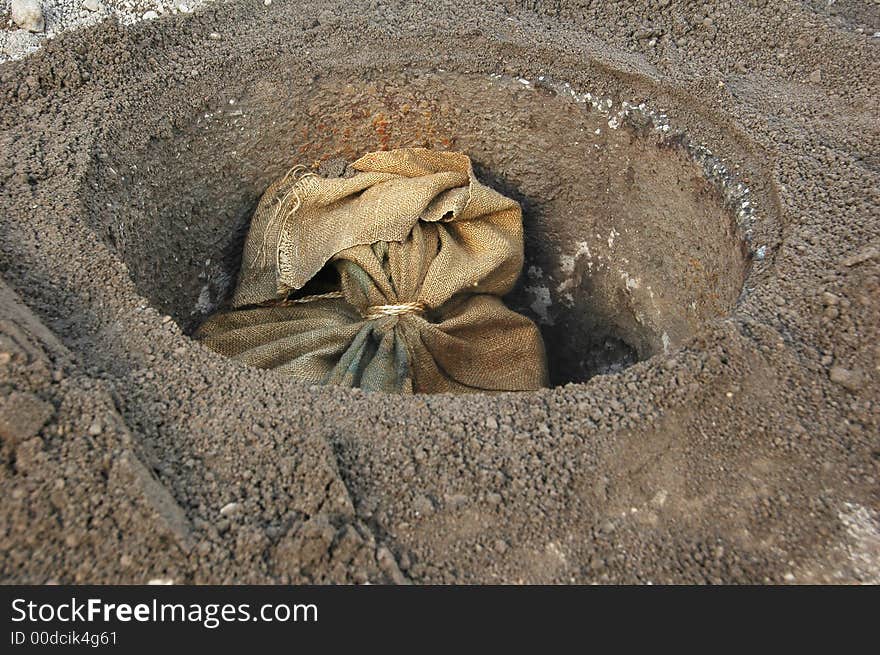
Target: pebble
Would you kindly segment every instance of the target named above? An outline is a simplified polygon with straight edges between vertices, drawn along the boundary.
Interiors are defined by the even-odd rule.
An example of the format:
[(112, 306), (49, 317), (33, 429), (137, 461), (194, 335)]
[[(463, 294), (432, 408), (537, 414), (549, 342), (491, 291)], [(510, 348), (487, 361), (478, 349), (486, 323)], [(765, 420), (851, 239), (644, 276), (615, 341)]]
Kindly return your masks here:
[(664, 489), (660, 489), (655, 495), (652, 499), (651, 504), (655, 507), (660, 508), (664, 506), (667, 500), (668, 496), (668, 492)]
[(446, 494), (444, 498), (446, 504), (448, 508), (456, 509), (460, 508), (466, 505), (469, 500), (467, 495), (461, 494)]
[(5, 398), (0, 398), (0, 443), (7, 443), (14, 445), (30, 439), (38, 434), (54, 413), (54, 407), (49, 403), (29, 393), (14, 392)]
[(224, 517), (233, 515), (237, 513), (241, 507), (240, 503), (234, 502), (230, 502), (221, 508), (220, 513)]
[(102, 8), (100, 2), (97, 0), (84, 0), (83, 4), (82, 6), (86, 9), (91, 12), (97, 12)]
[(430, 498), (424, 495), (418, 495), (413, 502), (413, 509), (420, 515), (426, 515), (432, 513), (434, 510), (434, 506)]
[(876, 258), (880, 255), (880, 250), (874, 247), (868, 247), (840, 261), (844, 267), (851, 267), (869, 260)]
[(401, 585), (406, 585), (411, 584), (409, 580), (402, 573), (393, 555), (387, 546), (381, 546), (377, 549), (376, 556), (377, 564), (391, 579), (394, 584)]
[(218, 41), (222, 38), (220, 33), (216, 32), (210, 32), (208, 39)]
[(825, 306), (834, 306), (838, 305), (840, 300), (839, 297), (832, 293), (828, 292), (824, 292), (822, 295), (822, 301)]
[(155, 11), (151, 10), (146, 12), (141, 17), (145, 20), (152, 20), (158, 18), (158, 13)]
[(822, 80), (822, 74), (820, 69), (816, 69), (810, 73), (809, 78), (810, 83), (819, 84)]
[(11, 7), (11, 17), (14, 23), (22, 29), (32, 32), (43, 32), (45, 28), (45, 22), (41, 6), (39, 0), (12, 0)]
[(101, 434), (103, 430), (102, 423), (97, 419), (93, 421), (88, 430), (88, 434), (92, 436), (97, 436)]
[(831, 381), (836, 383), (851, 391), (856, 391), (862, 388), (862, 381), (861, 376), (858, 372), (839, 366), (831, 367), (829, 374)]

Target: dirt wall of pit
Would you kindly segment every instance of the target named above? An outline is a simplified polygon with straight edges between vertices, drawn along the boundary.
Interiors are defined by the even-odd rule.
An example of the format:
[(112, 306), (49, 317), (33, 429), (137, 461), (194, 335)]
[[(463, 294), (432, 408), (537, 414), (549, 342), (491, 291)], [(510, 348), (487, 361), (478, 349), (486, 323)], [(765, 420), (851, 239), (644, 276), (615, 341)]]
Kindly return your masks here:
[[(698, 17), (689, 3), (648, 3), (626, 11), (551, 3), (505, 4), (429, 3), (413, 8), (363, 4), (232, 2), (123, 29), (108, 23), (56, 39), (34, 56), (0, 67), (0, 228), (2, 419), (0, 574), (5, 582), (123, 582), (650, 582), (876, 581), (878, 577), (878, 302), (880, 253), (874, 45), (858, 14), (840, 22), (806, 4), (719, 3)], [(265, 186), (295, 162), (354, 156), (364, 149), (416, 144), (474, 152), (482, 178), (523, 202), (529, 239), (526, 275), (511, 302), (542, 321), (561, 385), (534, 394), (394, 397), (302, 384), (228, 362), (188, 338), (191, 328), (227, 294), (249, 213)], [(612, 126), (624, 101), (667, 116), (672, 135), (638, 124)], [(748, 209), (730, 200), (738, 184), (749, 188)], [(612, 102), (604, 114), (591, 99)]]

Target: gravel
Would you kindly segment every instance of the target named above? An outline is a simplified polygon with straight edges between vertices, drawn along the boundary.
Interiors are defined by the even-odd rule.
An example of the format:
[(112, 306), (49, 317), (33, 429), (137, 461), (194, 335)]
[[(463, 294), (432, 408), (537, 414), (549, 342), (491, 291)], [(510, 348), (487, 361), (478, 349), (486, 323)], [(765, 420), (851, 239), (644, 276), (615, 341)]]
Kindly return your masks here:
[[(181, 2), (157, 0), (1, 0), (0, 5), (0, 20), (7, 16), (0, 25), (0, 62), (18, 59), (38, 50), (41, 45), (68, 31), (94, 25), (105, 20), (114, 20), (127, 26), (139, 21), (190, 13), (210, 0), (185, 0)], [(16, 20), (16, 16), (21, 16), (22, 22)]]
[[(416, 5), (384, 2), (216, 2), (184, 16), (171, 5), (108, 2), (94, 13), (77, 4), (44, 5), (46, 35), (6, 29), (3, 52), (30, 56), (0, 65), (0, 399), (21, 414), (0, 438), (0, 581), (24, 583), (410, 583), (730, 583), (877, 582), (880, 505), (880, 256), (876, 4), (791, 2), (484, 3), (444, 0)], [(705, 183), (706, 167), (690, 165), (651, 129), (602, 123), (601, 136), (579, 128), (596, 120), (596, 113), (537, 80), (543, 75), (609, 100), (648, 104), (745, 180), (753, 195), (755, 255), (731, 310), (697, 326), (688, 339), (631, 366), (531, 394), (401, 397), (309, 386), (235, 365), (188, 338), (189, 310), (156, 300), (154, 281), (177, 269), (197, 272), (168, 282), (170, 304), (191, 284), (210, 306), (231, 282), (216, 257), (158, 256), (162, 226), (178, 225), (175, 247), (222, 248), (192, 233), (218, 216), (238, 226), (275, 171), (251, 170), (244, 154), (257, 151), (287, 166), (299, 150), (280, 150), (271, 124), (302, 121), (279, 137), (322, 151), (333, 144), (325, 116), (369, 132), (389, 118), (357, 112), (401, 99), (427, 139), (440, 118), (481, 106), (491, 89), (502, 89), (511, 111), (497, 113), (497, 122), (523, 116), (494, 160), (497, 170), (579, 144), (590, 151), (563, 164), (578, 171), (582, 185), (548, 182), (546, 194), (522, 193), (530, 228), (584, 221), (576, 212), (549, 215), (542, 208), (575, 195), (587, 184), (630, 184), (674, 172), (680, 185), (719, 207), (719, 189)], [(633, 220), (658, 211), (675, 221), (674, 190), (655, 196)], [(600, 168), (603, 142), (633, 155), (613, 170)], [(221, 179), (230, 205), (211, 206), (203, 189)], [(478, 101), (444, 107), (463, 83)], [(413, 105), (410, 95), (427, 79), (436, 91)], [(180, 181), (157, 213), (155, 201), (171, 177)], [(495, 182), (526, 190), (536, 176)], [(233, 498), (247, 511), (217, 517)], [(160, 18), (136, 22), (149, 10)]]

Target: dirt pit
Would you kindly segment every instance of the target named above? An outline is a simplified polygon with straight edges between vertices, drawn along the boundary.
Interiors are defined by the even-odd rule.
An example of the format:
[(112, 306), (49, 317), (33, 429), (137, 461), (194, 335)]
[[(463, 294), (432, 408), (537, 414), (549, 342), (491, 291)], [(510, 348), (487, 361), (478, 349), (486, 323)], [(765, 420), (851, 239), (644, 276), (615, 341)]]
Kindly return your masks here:
[[(32, 56), (0, 66), (0, 351), (0, 576), (11, 582), (316, 583), (870, 582), (878, 580), (880, 261), (876, 45), (859, 21), (834, 24), (811, 3), (705, 3), (697, 17), (691, 3), (623, 4), (570, 2), (480, 3), (252, 2), (215, 2), (190, 15), (64, 33)], [(540, 322), (550, 354), (554, 387), (530, 393), (396, 396), (300, 382), (238, 365), (189, 338), (194, 327), (225, 300), (236, 278), (242, 241), (258, 196), (296, 162), (331, 169), (367, 151), (406, 145), (462, 150), (474, 157), (481, 179), (522, 202), (527, 260), (521, 282), (507, 302)]]
[(617, 104), (551, 80), (427, 72), (390, 73), (385, 69), (380, 79), (353, 81), (329, 72), (317, 78), (214, 80), (227, 94), (207, 111), (196, 114), (140, 148), (131, 148), (124, 124), (112, 131), (86, 180), (92, 225), (124, 259), (139, 290), (164, 314), (170, 314), (189, 332), (227, 297), (237, 277), (244, 234), (261, 191), (296, 163), (332, 170), (372, 150), (407, 147), (462, 150), (472, 157), (479, 177), (523, 204), (526, 259), (521, 283), (506, 301), (542, 326), (553, 383), (582, 382), (597, 374), (613, 373), (658, 353), (667, 353), (698, 332), (705, 323), (730, 314), (741, 291), (751, 258), (740, 223), (749, 193), (741, 184), (731, 200), (732, 177), (721, 175), (710, 181), (683, 134), (672, 132), (665, 120), (645, 107)]

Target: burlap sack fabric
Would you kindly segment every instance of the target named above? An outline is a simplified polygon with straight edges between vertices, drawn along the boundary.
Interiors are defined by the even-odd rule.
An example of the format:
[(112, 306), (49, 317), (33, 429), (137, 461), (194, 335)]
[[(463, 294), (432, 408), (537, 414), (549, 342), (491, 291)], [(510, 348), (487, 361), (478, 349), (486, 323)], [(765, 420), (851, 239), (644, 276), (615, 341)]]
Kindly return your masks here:
[(529, 319), (508, 309), (499, 297), (512, 290), (523, 264), (522, 215), (516, 202), (481, 184), (474, 176), (470, 160), (465, 154), (419, 149), (404, 149), (367, 154), (352, 164), (353, 176), (330, 178), (294, 171), (268, 188), (257, 207), (245, 245), (241, 272), (230, 309), (211, 316), (195, 335), (217, 352), (254, 366), (281, 371), (308, 383), (343, 385), (384, 392), (419, 393), (534, 390), (547, 384), (546, 361), (540, 332)]

